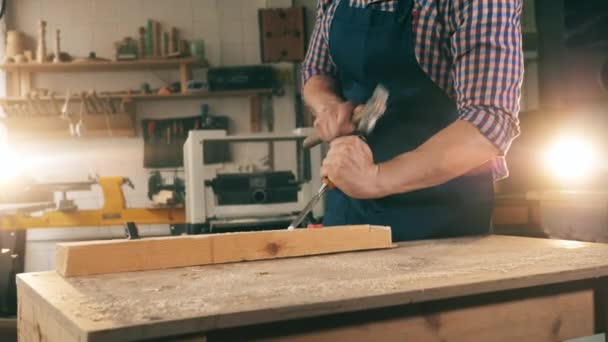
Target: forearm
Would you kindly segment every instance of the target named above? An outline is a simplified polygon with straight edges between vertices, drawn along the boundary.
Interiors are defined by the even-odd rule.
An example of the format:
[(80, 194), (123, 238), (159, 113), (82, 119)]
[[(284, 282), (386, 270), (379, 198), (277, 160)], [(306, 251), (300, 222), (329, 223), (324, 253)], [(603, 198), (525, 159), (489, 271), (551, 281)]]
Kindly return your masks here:
[(379, 164), (377, 181), (380, 194), (383, 196), (412, 191), (439, 185), (458, 177), (492, 159), (499, 154), (498, 150), (478, 129), (468, 122), (462, 120), (458, 120), (435, 135), (415, 150), (403, 154), (389, 161)]
[(338, 95), (335, 79), (330, 76), (324, 75), (315, 75), (308, 80), (305, 84), (303, 90), (304, 101), (308, 107), (312, 109), (314, 114), (320, 111), (321, 107), (331, 104), (342, 102), (342, 100)]

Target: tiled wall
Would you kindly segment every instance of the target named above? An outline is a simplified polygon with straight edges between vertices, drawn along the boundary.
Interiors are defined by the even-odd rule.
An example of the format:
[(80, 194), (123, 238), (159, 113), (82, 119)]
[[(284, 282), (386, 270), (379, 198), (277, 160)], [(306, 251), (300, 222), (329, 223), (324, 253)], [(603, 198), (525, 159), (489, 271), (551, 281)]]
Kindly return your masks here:
[[(260, 63), (257, 9), (268, 7), (286, 7), (292, 4), (290, 0), (14, 0), (10, 0), (8, 28), (23, 31), (34, 38), (36, 34), (38, 21), (43, 18), (48, 24), (47, 45), (51, 50), (55, 29), (61, 29), (62, 50), (76, 56), (84, 56), (93, 50), (101, 57), (111, 57), (113, 53), (113, 42), (128, 36), (136, 37), (138, 26), (144, 26), (148, 18), (159, 20), (164, 27), (177, 26), (185, 39), (204, 39), (206, 46), (206, 55), (212, 65), (239, 65)], [(143, 140), (139, 138), (82, 139), (12, 145), (17, 155), (26, 157), (28, 163), (23, 169), (40, 181), (81, 181), (92, 175), (129, 177), (135, 185), (135, 190), (124, 188), (129, 207), (139, 207), (149, 205), (147, 197), (147, 172), (143, 167)], [(145, 81), (155, 87), (179, 79), (176, 71), (154, 72), (63, 74), (43, 74), (35, 76), (34, 85), (62, 92), (69, 88), (72, 92), (94, 89), (98, 91), (136, 89)], [(28, 231), (26, 271), (48, 270), (54, 268), (54, 251), (56, 241), (120, 237), (122, 233), (122, 227), (91, 227), (75, 229), (37, 229)], [(235, 133), (249, 131), (249, 103), (247, 99), (207, 99), (213, 114), (230, 116)], [(158, 102), (138, 103), (138, 118), (156, 118), (197, 114), (202, 101)], [(273, 106), (275, 130), (287, 130), (295, 127), (294, 113), (293, 85), (287, 85), (285, 96), (273, 98)], [(99, 188), (91, 192), (76, 193), (72, 195), (81, 209), (99, 208), (103, 202)], [(245, 164), (257, 164), (266, 154), (266, 150), (243, 146), (235, 150), (235, 159)], [(169, 227), (165, 225), (141, 226), (143, 235), (167, 234)], [(281, 155), (279, 167), (291, 167), (293, 153), (282, 153), (279, 145), (277, 155)], [(276, 67), (292, 68), (288, 64)], [(308, 4), (314, 7), (314, 0)], [(201, 76), (198, 71), (194, 77)], [(173, 172), (166, 172), (167, 177)]]

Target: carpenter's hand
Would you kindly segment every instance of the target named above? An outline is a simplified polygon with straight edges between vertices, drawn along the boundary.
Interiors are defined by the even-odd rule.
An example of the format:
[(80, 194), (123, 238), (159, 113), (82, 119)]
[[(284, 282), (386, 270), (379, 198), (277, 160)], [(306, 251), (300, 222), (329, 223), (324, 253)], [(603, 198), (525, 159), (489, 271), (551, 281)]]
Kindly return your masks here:
[(325, 159), (321, 168), (321, 176), (329, 178), (335, 186), (343, 192), (351, 197), (361, 199), (369, 199), (382, 197), (378, 185), (378, 167), (373, 161), (372, 153), (368, 145), (358, 137), (354, 136), (348, 136), (346, 137), (339, 137), (332, 141), (327, 157)]
[(314, 126), (320, 138), (324, 141), (329, 142), (337, 137), (351, 134), (355, 128), (351, 120), (355, 108), (351, 102), (343, 102), (333, 101), (324, 104), (314, 110), (315, 114)]

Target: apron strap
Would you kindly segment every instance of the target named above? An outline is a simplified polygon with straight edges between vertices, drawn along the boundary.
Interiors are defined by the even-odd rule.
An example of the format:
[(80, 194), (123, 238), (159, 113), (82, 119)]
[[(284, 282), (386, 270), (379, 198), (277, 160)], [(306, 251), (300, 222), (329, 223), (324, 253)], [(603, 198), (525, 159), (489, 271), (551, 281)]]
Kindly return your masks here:
[(397, 12), (399, 16), (399, 20), (398, 18), (400, 24), (404, 24), (410, 19), (411, 13), (412, 7), (413, 9), (414, 0), (397, 0), (398, 3), (396, 12)]

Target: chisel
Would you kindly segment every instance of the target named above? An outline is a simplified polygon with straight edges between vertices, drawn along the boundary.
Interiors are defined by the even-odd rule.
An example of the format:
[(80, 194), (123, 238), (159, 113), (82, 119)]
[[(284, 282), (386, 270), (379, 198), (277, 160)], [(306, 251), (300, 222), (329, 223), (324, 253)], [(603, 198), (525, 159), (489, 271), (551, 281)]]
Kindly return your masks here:
[(324, 195), (327, 191), (333, 189), (334, 186), (328, 178), (323, 179), (323, 183), (317, 193), (312, 198), (306, 206), (291, 224), (288, 228), (288, 230), (293, 230), (301, 224), (301, 223), (312, 210), (318, 202)]

